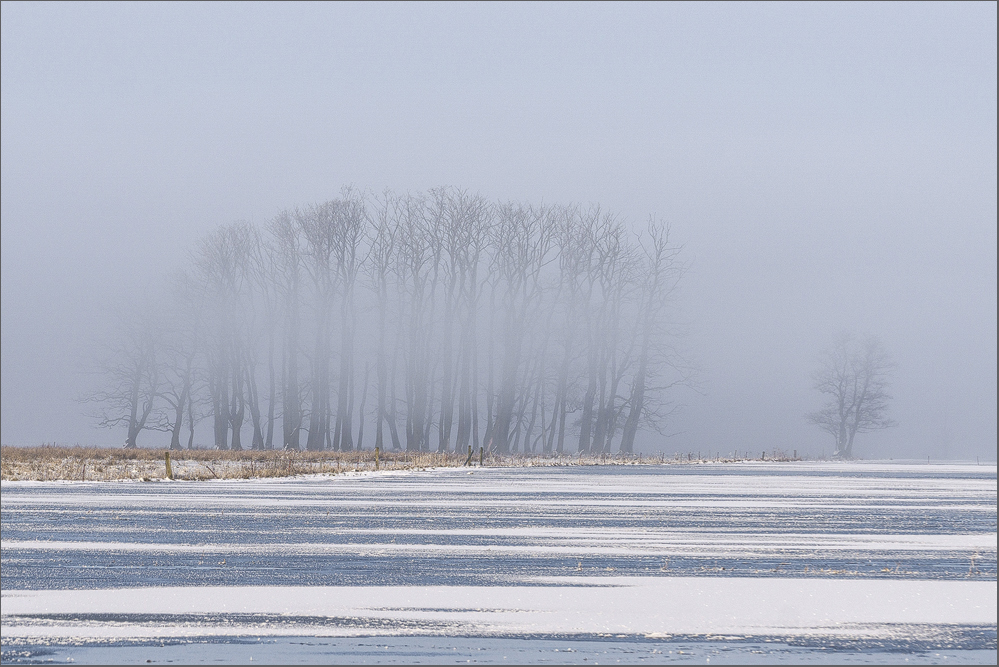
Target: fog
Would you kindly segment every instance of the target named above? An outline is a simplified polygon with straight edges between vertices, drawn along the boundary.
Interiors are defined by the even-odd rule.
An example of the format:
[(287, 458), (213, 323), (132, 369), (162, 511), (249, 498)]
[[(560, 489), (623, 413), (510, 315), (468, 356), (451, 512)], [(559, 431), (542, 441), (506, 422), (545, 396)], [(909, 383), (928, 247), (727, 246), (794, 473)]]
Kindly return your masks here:
[[(276, 218), (344, 197), (345, 185), (362, 194), (373, 221), (388, 188), (400, 198), (460, 192), (484, 202), (498, 221), (504, 203), (538, 215), (599, 210), (612, 214), (639, 259), (649, 216), (668, 225), (679, 279), (663, 313), (661, 342), (675, 352), (681, 382), (662, 397), (672, 406), (659, 434), (647, 429), (636, 439), (636, 451), (792, 451), (831, 454), (834, 439), (805, 420), (824, 403), (812, 382), (820, 356), (842, 330), (877, 336), (895, 361), (890, 414), (899, 426), (858, 436), (856, 455), (868, 458), (994, 458), (997, 433), (996, 186), (996, 4), (360, 5), (2, 4), (0, 254), (2, 444), (122, 444), (125, 429), (97, 429), (92, 405), (78, 402), (102, 382), (94, 372), (101, 345), (122, 335), (121, 312), (165, 317), (173, 272), (184, 269), (196, 277), (199, 253), (220, 227), (242, 221), (266, 237)], [(375, 309), (369, 299), (356, 338), (371, 344)], [(212, 418), (199, 422), (196, 443), (212, 446)], [(169, 444), (169, 434), (147, 433), (139, 445)], [(633, 300), (619, 322), (634, 323), (642, 309)], [(643, 272), (634, 271), (630, 295), (640, 295)], [(558, 274), (560, 254), (554, 250), (545, 270)], [(374, 420), (369, 417), (365, 447), (373, 446)], [(542, 328), (517, 329), (535, 342)], [(357, 374), (377, 356), (357, 357)], [(334, 356), (331, 382), (338, 382), (340, 357)], [(480, 320), (483, 332), (503, 332)]]

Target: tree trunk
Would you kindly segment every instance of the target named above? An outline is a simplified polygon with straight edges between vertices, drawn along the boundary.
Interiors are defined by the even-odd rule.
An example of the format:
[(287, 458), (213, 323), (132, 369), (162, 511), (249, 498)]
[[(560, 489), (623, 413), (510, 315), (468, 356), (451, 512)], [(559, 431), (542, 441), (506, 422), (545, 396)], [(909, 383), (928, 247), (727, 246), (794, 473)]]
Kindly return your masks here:
[(267, 426), (266, 437), (264, 447), (267, 450), (273, 450), (273, 442), (275, 418), (276, 394), (277, 387), (274, 357), (274, 350), (275, 346), (274, 341), (273, 327), (272, 326), (269, 337), (268, 356), (268, 368), (269, 390)]
[(193, 450), (195, 430), (195, 420), (193, 406), (193, 400), (192, 393), (188, 393), (188, 416), (189, 432), (187, 449)]
[(234, 371), (232, 401), (233, 407), (230, 412), (230, 416), (232, 428), (232, 437), (230, 447), (233, 450), (242, 450), (241, 439), (241, 430), (245, 415), (245, 401), (243, 393), (242, 382), (238, 381), (239, 373)]
[(450, 331), (444, 331), (445, 341), (442, 356), (442, 380), (440, 414), (438, 452), (444, 452), (449, 451), (451, 433), (454, 415), (453, 404), (453, 387)]
[(622, 454), (632, 454), (634, 450), (634, 442), (644, 405), (646, 365), (646, 356), (643, 352), (643, 357), (640, 361), (639, 369), (633, 381), (629, 401), (630, 407), (628, 416), (625, 422), (620, 448)]
[[(313, 388), (312, 405), (309, 417), (309, 428), (306, 445), (307, 451), (320, 451), (324, 449), (327, 432), (327, 405), (329, 394), (329, 360), (325, 343), (328, 333), (327, 323), (328, 319), (324, 314), (320, 313), (318, 319), (315, 345), (314, 350), (312, 388)], [(325, 308), (325, 304), (321, 304), (319, 308)]]
[(187, 399), (187, 390), (185, 389), (175, 405), (175, 418), (171, 430), (171, 437), (170, 450), (181, 450), (180, 435), (183, 425), (183, 419), (185, 403)]
[(258, 396), (258, 391), (253, 370), (248, 367), (246, 372), (248, 377), (246, 378), (247, 388), (248, 400), (253, 431), (251, 443), (251, 449), (260, 451), (264, 449), (264, 438)]
[(138, 420), (140, 385), (142, 380), (142, 372), (140, 366), (132, 376), (132, 384), (130, 396), (130, 411), (126, 439), (124, 446), (127, 449), (133, 449), (137, 448)]
[(598, 390), (596, 401), (595, 420), (593, 440), (591, 444), (590, 451), (594, 453), (601, 453), (605, 451), (608, 421), (608, 410), (607, 405), (609, 401), (613, 400), (613, 396), (608, 396), (607, 385), (607, 356), (606, 351), (601, 357), (597, 386)]
[(376, 422), (375, 447), (381, 451), (385, 451), (383, 435), (383, 421), (388, 419), (386, 402), (387, 398), (386, 386), (388, 377), (385, 347), (386, 329), (386, 303), (387, 297), (384, 293), (384, 288), (380, 283), (379, 288), (379, 321), (376, 377), (378, 386), (377, 393)]
[(581, 453), (587, 453), (591, 451), (591, 433), (593, 418), (593, 404), (595, 399), (597, 388), (596, 365), (594, 355), (591, 351), (590, 355), (591, 359), (589, 377), (587, 390), (583, 399), (581, 423), (579, 447), (578, 451)]
[(228, 380), (223, 374), (219, 374), (214, 381), (214, 387), (212, 391), (214, 427), (214, 443), (217, 450), (229, 450), (228, 438), (229, 422), (229, 399), (227, 387)]
[(359, 408), (359, 423), (358, 436), (356, 446), (358, 451), (363, 450), (363, 440), (365, 420), (365, 409), (368, 393), (368, 388), (370, 364), (366, 362), (361, 400)]
[(337, 434), (340, 438), (334, 437), (334, 446), (341, 451), (352, 451), (354, 447), (352, 429), (353, 396), (354, 382), (353, 375), (354, 371), (353, 360), (353, 326), (351, 321), (352, 315), (349, 306), (345, 306), (343, 314), (343, 337), (341, 345), (341, 375), (339, 385), (337, 424)]
[(390, 383), (389, 387), (390, 391), (390, 395), (386, 412), (387, 423), (389, 427), (393, 451), (399, 451), (403, 448), (398, 431), (396, 410), (397, 400), (396, 388), (397, 384), (398, 357), (399, 348), (397, 345), (393, 352), (393, 357)]
[(284, 448), (293, 451), (300, 451), (300, 432), (302, 424), (301, 401), (298, 373), (298, 321), (297, 292), (293, 290), (290, 299), (283, 358), (283, 389), (282, 393), (283, 405), (282, 421), (284, 440)]

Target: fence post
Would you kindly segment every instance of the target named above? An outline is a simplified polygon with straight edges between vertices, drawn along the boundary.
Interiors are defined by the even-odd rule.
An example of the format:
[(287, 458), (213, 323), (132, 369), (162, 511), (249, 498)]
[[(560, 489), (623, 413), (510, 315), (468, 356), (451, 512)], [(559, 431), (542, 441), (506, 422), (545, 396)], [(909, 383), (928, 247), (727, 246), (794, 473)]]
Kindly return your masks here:
[(483, 467), (484, 450), (483, 446), (480, 445), (479, 450), (479, 467)]
[(171, 480), (174, 479), (172, 471), (170, 456), (170, 452), (166, 450), (165, 455), (165, 463), (166, 477)]
[(375, 469), (378, 470), (379, 468), (379, 455), (380, 451), (379, 447), (375, 447), (375, 453), (374, 457)]

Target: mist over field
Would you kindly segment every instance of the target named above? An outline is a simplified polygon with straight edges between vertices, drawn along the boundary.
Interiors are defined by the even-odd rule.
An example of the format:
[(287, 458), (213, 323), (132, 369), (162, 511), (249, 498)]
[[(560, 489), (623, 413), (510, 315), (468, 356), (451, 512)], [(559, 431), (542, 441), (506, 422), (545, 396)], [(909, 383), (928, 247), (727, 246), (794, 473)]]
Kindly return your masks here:
[[(2, 7), (0, 206), (1, 443), (123, 444), (126, 428), (98, 429), (93, 404), (77, 400), (107, 388), (98, 370), (101, 349), (124, 334), (123, 319), (174, 322), (177, 271), (202, 288), (222, 275), (204, 260), (240, 230), (256, 230), (261, 257), (276, 258), (281, 219), (296, 237), (302, 273), (301, 387), (306, 422), (314, 413), (315, 386), (332, 398), (322, 414), (333, 435), (347, 393), (360, 403), (370, 374), (364, 448), (374, 447), (379, 362), (398, 358), (399, 430), (415, 405), (438, 421), (448, 382), (480, 387), (455, 391), (453, 450), (464, 442), (461, 397), (473, 396), (482, 410), (475, 443), (484, 439), (488, 410), (509, 410), (504, 446), (553, 443), (552, 409), (568, 411), (565, 451), (578, 451), (589, 379), (605, 377), (607, 398), (595, 386), (592, 406), (608, 405), (604, 444), (618, 452), (635, 400), (644, 318), (650, 311), (650, 218), (668, 227), (669, 291), (651, 325), (660, 378), (678, 380), (655, 397), (663, 419), (637, 432), (633, 451), (791, 451), (832, 454), (834, 439), (805, 418), (824, 407), (814, 376), (842, 330), (876, 336), (892, 361), (887, 414), (898, 426), (858, 435), (854, 455), (866, 458), (996, 458), (996, 8), (994, 4), (812, 5), (593, 4), (569, 5), (83, 5), (4, 3)], [(341, 232), (351, 201), (365, 210), (357, 291), (356, 356), (343, 347), (344, 280), (324, 292), (316, 277), (317, 220)], [(228, 318), (233, 332), (259, 331), (256, 346), (224, 348), (241, 365), (256, 349), (264, 410), (268, 321), (275, 325), (278, 370), (287, 344), (287, 305), (261, 306), (279, 278), (226, 303), (248, 321)], [(384, 227), (410, 250), (393, 251), (389, 342), (378, 340), (377, 276), (370, 253)], [(413, 324), (420, 270), (397, 268), (444, 239), (433, 325)], [(620, 272), (581, 271), (579, 285), (597, 285), (584, 307), (566, 296), (566, 260), (581, 246), (621, 258)], [(447, 293), (448, 259), (482, 242), (477, 306)], [(246, 372), (207, 372), (195, 444), (214, 446), (210, 375), (230, 386)], [(334, 341), (325, 385), (314, 381), (320, 340)], [(482, 238), (460, 242), (433, 225), (446, 219)], [(421, 448), (438, 449), (439, 429), (410, 428)], [(515, 251), (525, 239), (549, 244), (533, 264)], [(315, 304), (327, 304), (337, 315), (324, 338)], [(139, 446), (169, 445), (170, 432), (143, 432)], [(621, 369), (620, 401), (609, 393), (615, 369)], [(462, 357), (462, 342), (474, 332), (480, 346)], [(247, 407), (243, 447), (250, 447), (252, 420)], [(450, 356), (441, 352), (446, 331), (455, 334)], [(566, 359), (567, 378), (561, 386), (558, 360)], [(426, 369), (406, 367), (426, 353)], [(230, 312), (215, 302), (204, 313)]]

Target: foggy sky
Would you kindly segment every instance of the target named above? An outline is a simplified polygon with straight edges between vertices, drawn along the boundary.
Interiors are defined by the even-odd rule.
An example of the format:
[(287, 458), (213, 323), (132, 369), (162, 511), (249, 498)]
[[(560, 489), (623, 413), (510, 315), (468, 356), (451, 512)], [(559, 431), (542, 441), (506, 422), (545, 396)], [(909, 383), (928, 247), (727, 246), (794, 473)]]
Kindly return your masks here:
[(818, 353), (842, 329), (878, 334), (898, 362), (894, 409), (899, 428), (857, 438), (859, 456), (996, 458), (996, 4), (352, 5), (68, 4), (2, 4), (2, 160), (0, 164), (2, 443), (119, 444), (119, 433), (97, 430), (75, 399), (86, 387), (85, 354), (105, 328), (110, 305), (140, 298), (168, 271), (182, 265), (192, 244), (216, 226), (237, 220), (266, 221), (282, 209), (333, 198), (344, 184), (405, 192), (452, 184), (500, 201), (600, 203), (640, 228), (650, 213), (670, 221), (689, 265), (678, 307), (689, 332), (681, 344), (699, 368), (699, 393), (687, 391), (669, 443), (646, 438), (645, 450), (722, 451), (778, 447), (830, 454), (832, 440), (803, 419), (821, 403), (809, 380)]

